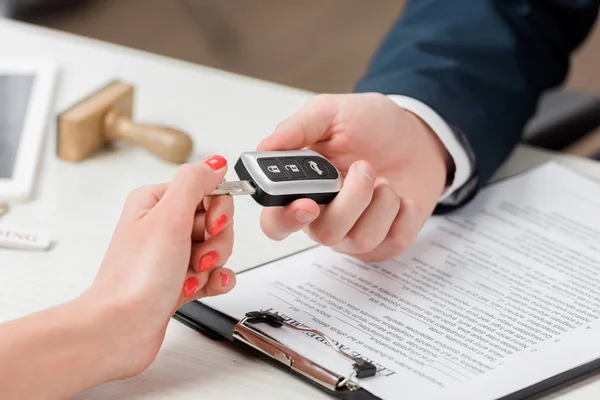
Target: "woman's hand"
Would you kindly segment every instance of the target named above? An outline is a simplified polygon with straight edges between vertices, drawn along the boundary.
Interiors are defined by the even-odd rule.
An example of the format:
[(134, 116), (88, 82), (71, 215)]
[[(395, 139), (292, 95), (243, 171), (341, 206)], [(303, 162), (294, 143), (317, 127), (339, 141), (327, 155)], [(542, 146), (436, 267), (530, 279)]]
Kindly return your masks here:
[(313, 200), (301, 199), (283, 208), (268, 208), (263, 211), (261, 222), (264, 232), (273, 239), (279, 240), (303, 228), (316, 242), (367, 261), (383, 260), (395, 256), (412, 244), (421, 228), (432, 212), (444, 190), (449, 169), (453, 168), (451, 157), (437, 137), (426, 124), (414, 115), (406, 111), (381, 94), (318, 95), (313, 98), (293, 116), (279, 124), (272, 135), (265, 139), (259, 147), (260, 151), (312, 149), (324, 155), (346, 175), (342, 191), (330, 205), (320, 208)]
[(235, 277), (232, 271), (222, 267), (231, 254), (233, 243), (233, 203), (230, 197), (205, 197), (225, 178), (226, 162), (221, 156), (213, 156), (201, 163), (182, 166), (172, 182), (138, 189), (129, 195), (105, 257), (93, 284), (82, 296), (70, 302), (12, 321), (0, 324), (0, 385), (3, 400), (69, 398), (82, 391), (106, 382), (134, 376), (146, 369), (155, 358), (164, 338), (168, 322), (173, 313), (187, 301), (226, 293), (235, 286)]
[(227, 168), (225, 159), (215, 155), (201, 163), (182, 165), (171, 183), (144, 187), (133, 191), (129, 196), (102, 265), (92, 286), (83, 297), (96, 309), (101, 305), (100, 309), (107, 314), (108, 326), (99, 328), (110, 330), (123, 355), (121, 377), (136, 375), (147, 367), (154, 359), (162, 343), (168, 322), (173, 313), (187, 301), (226, 293), (235, 286), (234, 272), (222, 267), (231, 255), (233, 243), (233, 201), (230, 196), (206, 197), (224, 178)]

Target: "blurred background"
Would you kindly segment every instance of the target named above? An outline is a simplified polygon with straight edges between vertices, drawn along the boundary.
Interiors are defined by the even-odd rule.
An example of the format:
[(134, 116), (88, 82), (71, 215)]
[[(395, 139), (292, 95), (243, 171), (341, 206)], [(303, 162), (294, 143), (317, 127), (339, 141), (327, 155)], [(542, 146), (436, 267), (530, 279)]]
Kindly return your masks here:
[[(349, 92), (362, 75), (375, 49), (403, 8), (405, 0), (147, 0), (0, 0), (0, 13), (7, 17), (179, 59), (315, 92)], [(534, 145), (600, 159), (600, 100), (600, 23), (574, 57), (570, 74), (565, 89), (578, 95), (550, 99), (544, 106), (545, 116), (541, 122), (537, 120), (525, 135)]]
[[(403, 7), (404, 0), (213, 0), (0, 0), (4, 12), (17, 19), (135, 48), (316, 92), (349, 92), (363, 72), (374, 50)], [(597, 26), (591, 37), (575, 57), (568, 86), (580, 90), (600, 93), (600, 27)]]

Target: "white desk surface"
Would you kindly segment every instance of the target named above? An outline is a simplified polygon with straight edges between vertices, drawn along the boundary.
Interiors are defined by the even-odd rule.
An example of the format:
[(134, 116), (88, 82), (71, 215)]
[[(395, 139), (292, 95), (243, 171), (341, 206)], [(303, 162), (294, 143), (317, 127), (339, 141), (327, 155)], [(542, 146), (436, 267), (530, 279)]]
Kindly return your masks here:
[[(19, 57), (41, 57), (59, 62), (60, 73), (55, 102), (56, 114), (110, 81), (120, 79), (137, 85), (135, 109), (136, 119), (140, 122), (171, 124), (192, 134), (195, 141), (195, 160), (214, 153), (221, 154), (233, 163), (241, 152), (254, 149), (261, 138), (269, 134), (278, 122), (296, 110), (312, 94), (306, 92), (104, 43), (0, 19), (0, 56), (4, 58)], [(43, 253), (0, 250), (0, 321), (15, 318), (73, 298), (90, 284), (100, 263), (127, 193), (140, 185), (164, 181), (172, 177), (176, 168), (139, 149), (123, 146), (114, 151), (106, 151), (83, 163), (73, 164), (60, 161), (55, 155), (55, 127), (51, 120), (34, 197), (26, 203), (13, 205), (12, 210), (0, 220), (1, 225), (48, 232), (58, 243), (51, 252)], [(207, 339), (173, 320), (163, 347), (155, 363), (144, 373), (136, 378), (107, 384), (80, 395), (79, 399), (232, 399), (249, 398), (272, 399), (324, 399), (328, 398), (315, 389), (262, 362), (236, 352), (225, 345)], [(301, 233), (281, 243), (270, 242), (258, 228), (259, 207), (250, 199), (236, 198), (236, 245), (229, 267), (239, 270), (311, 245)], [(600, 181), (600, 164), (585, 160), (554, 155), (523, 147), (518, 149), (498, 175), (507, 175), (519, 172), (550, 159), (554, 159)], [(591, 400), (600, 398), (600, 379), (596, 378), (551, 397), (569, 400)]]

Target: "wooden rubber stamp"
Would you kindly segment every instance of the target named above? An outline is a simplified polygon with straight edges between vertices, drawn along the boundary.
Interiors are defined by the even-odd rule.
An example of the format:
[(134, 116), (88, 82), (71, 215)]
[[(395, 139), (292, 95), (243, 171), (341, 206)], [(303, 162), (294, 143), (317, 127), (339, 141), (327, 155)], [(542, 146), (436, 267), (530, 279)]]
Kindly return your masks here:
[(185, 163), (193, 150), (193, 143), (191, 139), (186, 133), (169, 127), (137, 124), (132, 121), (133, 113), (134, 89), (132, 85), (121, 82), (114, 82), (73, 106), (58, 116), (57, 127), (58, 138), (57, 148), (58, 156), (62, 159), (73, 162), (80, 162), (90, 157), (106, 144), (114, 141), (121, 140), (127, 141), (144, 148), (163, 159), (175, 163)]

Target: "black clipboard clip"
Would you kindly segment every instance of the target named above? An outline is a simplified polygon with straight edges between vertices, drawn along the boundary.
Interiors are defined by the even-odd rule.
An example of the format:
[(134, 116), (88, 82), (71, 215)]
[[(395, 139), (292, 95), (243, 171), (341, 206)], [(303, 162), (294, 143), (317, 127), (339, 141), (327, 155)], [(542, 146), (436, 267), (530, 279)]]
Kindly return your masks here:
[[(315, 329), (300, 327), (287, 323), (283, 317), (269, 312), (259, 311), (253, 311), (248, 313), (234, 326), (233, 338), (240, 341), (279, 362), (316, 383), (332, 391), (346, 390), (356, 391), (361, 388), (351, 379), (356, 378), (365, 378), (375, 376), (377, 370), (376, 366), (365, 360), (352, 356), (338, 348), (331, 339), (321, 332)], [(340, 375), (308, 359), (291, 349), (272, 337), (256, 329), (253, 325), (259, 323), (265, 323), (273, 327), (278, 328), (285, 326), (299, 331), (310, 332), (321, 337), (328, 342), (337, 353), (352, 363), (353, 372), (347, 376)]]

